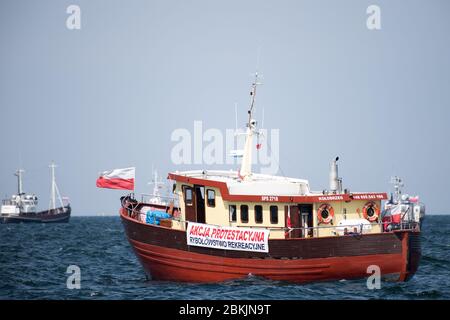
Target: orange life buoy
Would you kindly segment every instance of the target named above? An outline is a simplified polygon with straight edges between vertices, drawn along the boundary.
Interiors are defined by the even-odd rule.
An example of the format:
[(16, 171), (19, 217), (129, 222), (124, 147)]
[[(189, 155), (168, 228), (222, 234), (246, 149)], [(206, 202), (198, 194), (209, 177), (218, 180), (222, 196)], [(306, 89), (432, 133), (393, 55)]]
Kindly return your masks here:
[(363, 214), (364, 218), (371, 222), (374, 222), (378, 220), (380, 212), (380, 210), (377, 205), (373, 202), (368, 202), (363, 208)]
[(327, 224), (331, 223), (334, 217), (334, 210), (332, 206), (328, 204), (322, 204), (319, 208), (317, 214), (319, 224), (322, 223)]

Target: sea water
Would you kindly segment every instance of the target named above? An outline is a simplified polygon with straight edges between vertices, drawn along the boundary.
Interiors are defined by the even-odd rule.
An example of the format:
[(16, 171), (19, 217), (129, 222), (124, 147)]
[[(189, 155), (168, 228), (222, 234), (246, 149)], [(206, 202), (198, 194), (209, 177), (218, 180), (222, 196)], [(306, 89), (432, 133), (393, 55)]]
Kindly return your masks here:
[[(332, 281), (299, 285), (285, 282), (272, 281), (250, 276), (246, 279), (212, 284), (200, 284), (153, 281), (148, 279), (128, 243), (119, 217), (72, 217), (68, 224), (0, 224), (0, 299), (203, 299), (344, 299), (450, 299), (450, 216), (437, 216), (427, 216), (423, 226), (422, 245), (423, 254), (419, 270), (408, 283), (382, 282), (381, 289), (368, 290), (367, 279)], [(79, 289), (71, 284), (74, 276), (73, 272), (79, 268)]]

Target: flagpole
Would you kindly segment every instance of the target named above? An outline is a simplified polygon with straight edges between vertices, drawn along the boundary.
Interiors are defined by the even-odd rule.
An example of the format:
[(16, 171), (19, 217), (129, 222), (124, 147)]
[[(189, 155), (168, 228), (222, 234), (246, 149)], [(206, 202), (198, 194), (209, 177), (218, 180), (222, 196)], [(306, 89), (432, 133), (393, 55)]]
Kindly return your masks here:
[(135, 168), (134, 168), (133, 187), (133, 196), (134, 200), (136, 195), (135, 194), (136, 177), (135, 174)]

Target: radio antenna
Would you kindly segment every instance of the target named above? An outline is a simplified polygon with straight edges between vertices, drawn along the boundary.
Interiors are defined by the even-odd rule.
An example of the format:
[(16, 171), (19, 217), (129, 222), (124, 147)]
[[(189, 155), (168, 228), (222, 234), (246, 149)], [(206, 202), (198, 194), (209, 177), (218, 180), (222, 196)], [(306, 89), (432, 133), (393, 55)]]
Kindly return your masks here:
[(237, 111), (238, 105), (236, 101), (235, 103), (235, 133), (237, 132), (238, 128), (238, 116)]

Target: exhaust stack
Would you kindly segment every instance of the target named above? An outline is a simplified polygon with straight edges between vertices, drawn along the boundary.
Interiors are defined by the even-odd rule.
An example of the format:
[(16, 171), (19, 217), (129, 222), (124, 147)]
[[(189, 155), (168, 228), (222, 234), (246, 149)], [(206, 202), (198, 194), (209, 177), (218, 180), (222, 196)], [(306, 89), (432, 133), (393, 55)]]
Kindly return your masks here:
[(342, 179), (338, 177), (338, 167), (337, 162), (339, 159), (339, 157), (336, 157), (331, 163), (330, 168), (329, 181), (330, 187), (330, 191), (333, 193), (342, 193)]

